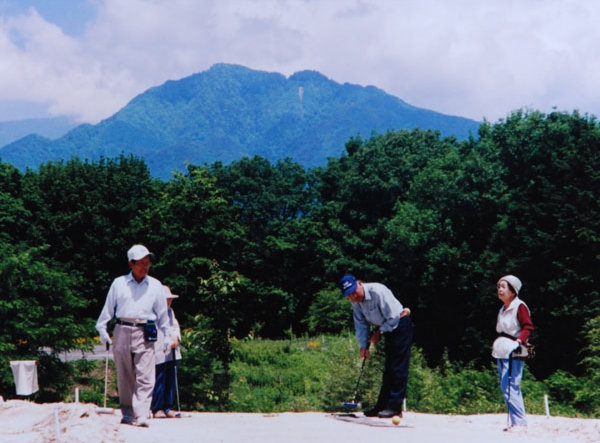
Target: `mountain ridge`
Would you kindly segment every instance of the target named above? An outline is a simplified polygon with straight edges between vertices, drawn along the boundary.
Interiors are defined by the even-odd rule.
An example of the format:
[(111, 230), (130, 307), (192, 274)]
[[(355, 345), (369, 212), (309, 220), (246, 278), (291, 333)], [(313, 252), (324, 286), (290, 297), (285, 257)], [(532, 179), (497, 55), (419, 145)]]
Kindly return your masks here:
[(75, 156), (81, 159), (95, 160), (101, 157), (115, 157), (121, 154), (133, 154), (146, 159), (153, 176), (168, 179), (175, 170), (184, 171), (186, 163), (200, 164), (218, 161), (229, 163), (246, 156), (260, 155), (272, 161), (288, 157), (306, 167), (324, 166), (330, 157), (339, 157), (344, 151), (345, 142), (354, 136), (370, 137), (374, 133), (416, 128), (438, 130), (444, 136), (454, 136), (463, 139), (477, 132), (479, 122), (415, 107), (377, 87), (334, 82), (317, 71), (299, 71), (286, 78), (283, 74), (254, 70), (238, 65), (219, 63), (205, 71), (177, 80), (169, 80), (138, 95), (115, 114), (95, 125), (87, 124), (77, 126), (58, 139), (27, 136), (0, 148), (0, 159), (21, 168), (35, 168), (49, 160), (64, 160)]
[(66, 117), (53, 117), (51, 118), (37, 118), (18, 120), (0, 122), (0, 147), (8, 144), (32, 134), (37, 134), (49, 139), (57, 139), (78, 125)]

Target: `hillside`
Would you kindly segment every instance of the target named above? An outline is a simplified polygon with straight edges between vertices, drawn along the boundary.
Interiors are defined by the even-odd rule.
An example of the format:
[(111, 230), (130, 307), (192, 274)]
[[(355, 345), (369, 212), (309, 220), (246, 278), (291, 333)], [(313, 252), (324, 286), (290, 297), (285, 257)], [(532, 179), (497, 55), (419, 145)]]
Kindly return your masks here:
[(453, 135), (460, 139), (476, 134), (479, 123), (468, 119), (450, 116), (415, 107), (374, 87), (337, 83), (314, 71), (301, 71), (287, 78), (281, 74), (252, 70), (238, 65), (218, 64), (206, 71), (152, 88), (136, 97), (120, 111), (96, 125), (80, 125), (56, 140), (33, 137), (22, 138), (0, 149), (1, 160), (21, 168), (36, 168), (45, 161), (73, 158), (97, 160), (100, 156), (110, 157), (131, 153), (146, 160), (154, 176), (169, 180), (173, 170), (184, 170), (186, 163), (200, 164), (218, 161), (228, 163), (246, 156), (260, 155), (272, 161), (289, 157), (307, 167), (325, 165), (328, 157), (339, 157), (344, 151), (345, 142), (352, 136), (370, 137), (372, 133), (384, 133), (390, 130), (421, 128), (438, 130), (445, 136)]

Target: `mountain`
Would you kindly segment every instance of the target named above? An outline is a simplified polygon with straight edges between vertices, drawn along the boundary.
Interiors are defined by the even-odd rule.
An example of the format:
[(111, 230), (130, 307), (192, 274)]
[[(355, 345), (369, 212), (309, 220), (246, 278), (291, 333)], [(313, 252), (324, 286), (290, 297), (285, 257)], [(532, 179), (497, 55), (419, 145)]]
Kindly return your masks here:
[(301, 71), (287, 78), (280, 74), (253, 70), (238, 65), (216, 64), (206, 71), (175, 81), (168, 81), (139, 95), (113, 116), (95, 125), (85, 124), (75, 128), (56, 140), (33, 136), (26, 137), (0, 148), (0, 159), (23, 169), (29, 167), (35, 169), (44, 161), (77, 158), (91, 160), (131, 153), (146, 160), (154, 177), (170, 180), (173, 170), (184, 171), (186, 163), (199, 164), (221, 161), (226, 164), (246, 156), (260, 155), (272, 161), (288, 157), (307, 167), (326, 165), (328, 157), (339, 157), (345, 150), (345, 142), (354, 135), (368, 138), (374, 133), (414, 128), (439, 130), (443, 136), (454, 135), (460, 140), (477, 133), (479, 123), (465, 118), (445, 115), (413, 106), (375, 87), (335, 83), (316, 71)]
[(76, 126), (71, 120), (65, 117), (58, 117), (54, 118), (42, 118), (3, 122), (0, 122), (0, 147), (29, 135), (36, 134), (51, 139), (55, 139), (64, 135)]

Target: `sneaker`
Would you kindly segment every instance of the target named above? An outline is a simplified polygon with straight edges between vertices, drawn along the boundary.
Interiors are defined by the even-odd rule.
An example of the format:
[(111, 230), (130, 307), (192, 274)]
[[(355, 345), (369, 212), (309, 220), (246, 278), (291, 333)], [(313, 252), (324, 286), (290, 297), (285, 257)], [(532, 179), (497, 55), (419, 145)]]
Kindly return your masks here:
[(162, 418), (166, 418), (168, 416), (164, 411), (160, 410), (153, 414), (153, 417), (158, 419)]
[(131, 423), (134, 425), (134, 426), (147, 428), (150, 426), (148, 421), (146, 418), (142, 417), (139, 417)]
[(504, 432), (517, 433), (526, 433), (527, 431), (527, 426), (512, 425), (507, 428), (503, 429)]
[(375, 417), (378, 415), (379, 411), (380, 410), (375, 409), (372, 409), (364, 411), (364, 415), (367, 417)]
[(391, 409), (385, 409), (381, 411), (376, 415), (380, 418), (391, 418), (395, 416), (403, 417), (402, 416), (402, 412)]
[(170, 410), (166, 413), (166, 417), (171, 418), (177, 418), (181, 415), (172, 410)]

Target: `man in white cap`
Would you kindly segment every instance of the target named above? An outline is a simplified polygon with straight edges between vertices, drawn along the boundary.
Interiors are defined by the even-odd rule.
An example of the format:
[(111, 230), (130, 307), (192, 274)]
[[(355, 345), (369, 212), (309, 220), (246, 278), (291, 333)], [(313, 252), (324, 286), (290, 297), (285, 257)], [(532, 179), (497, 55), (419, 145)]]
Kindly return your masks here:
[(111, 344), (112, 342), (107, 330), (108, 323), (115, 317), (113, 356), (117, 371), (117, 379), (120, 407), (123, 416), (121, 423), (147, 427), (155, 379), (155, 355), (156, 327), (160, 328), (166, 336), (164, 352), (169, 352), (171, 347), (175, 346), (171, 339), (172, 333), (167, 312), (167, 305), (162, 283), (148, 274), (154, 255), (144, 245), (134, 245), (127, 253), (128, 261), (131, 272), (115, 279), (108, 292), (105, 304), (96, 325), (102, 343)]

